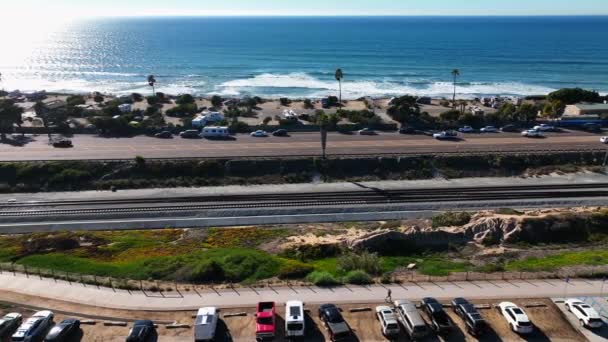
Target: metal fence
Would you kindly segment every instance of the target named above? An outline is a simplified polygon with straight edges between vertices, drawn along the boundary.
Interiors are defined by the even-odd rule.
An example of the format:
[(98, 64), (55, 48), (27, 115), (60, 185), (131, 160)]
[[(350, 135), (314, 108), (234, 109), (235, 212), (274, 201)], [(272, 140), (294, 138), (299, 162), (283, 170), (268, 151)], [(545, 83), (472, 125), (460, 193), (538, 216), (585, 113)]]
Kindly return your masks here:
[[(162, 280), (137, 280), (102, 276), (88, 275), (27, 266), (13, 263), (0, 263), (0, 274), (11, 273), (16, 276), (17, 274), (40, 279), (53, 279), (57, 281), (63, 281), (76, 285), (92, 286), (153, 293), (173, 292), (179, 294), (185, 292), (201, 290), (206, 291), (216, 291), (220, 289), (255, 288), (290, 286), (314, 286), (314, 284), (298, 280), (292, 281), (273, 279), (248, 284), (218, 283), (195, 284), (181, 282), (177, 280), (172, 281)], [(598, 265), (600, 266), (571, 267), (552, 272), (547, 271), (541, 272), (493, 272), (489, 273), (479, 272), (454, 272), (441, 276), (425, 275), (415, 271), (406, 271), (396, 272), (389, 277), (376, 278), (376, 283), (390, 284), (436, 282), (499, 281), (553, 279), (576, 278), (596, 279), (601, 278), (606, 279), (608, 275), (608, 265)]]

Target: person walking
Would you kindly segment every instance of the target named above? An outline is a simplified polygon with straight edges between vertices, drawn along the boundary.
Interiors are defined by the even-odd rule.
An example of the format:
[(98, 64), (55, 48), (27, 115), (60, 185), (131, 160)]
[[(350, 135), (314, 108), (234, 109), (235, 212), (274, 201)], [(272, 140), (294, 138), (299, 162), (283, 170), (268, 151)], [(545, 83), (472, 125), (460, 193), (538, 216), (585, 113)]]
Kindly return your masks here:
[(386, 302), (391, 303), (392, 301), (392, 291), (391, 289), (387, 289), (387, 295), (385, 299)]

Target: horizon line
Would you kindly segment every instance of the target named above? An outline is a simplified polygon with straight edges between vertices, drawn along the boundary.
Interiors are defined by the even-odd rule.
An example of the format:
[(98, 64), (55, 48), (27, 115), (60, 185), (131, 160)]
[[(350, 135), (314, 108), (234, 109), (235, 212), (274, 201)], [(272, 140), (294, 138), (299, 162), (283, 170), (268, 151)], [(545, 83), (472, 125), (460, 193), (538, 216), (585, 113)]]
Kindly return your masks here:
[(504, 18), (530, 17), (608, 17), (608, 13), (604, 14), (311, 14), (300, 14), (262, 13), (248, 14), (244, 13), (234, 14), (217, 14), (209, 13), (205, 14), (173, 13), (166, 14), (148, 13), (143, 14), (127, 15), (105, 14), (86, 16), (82, 16), (85, 18), (137, 18), (154, 17), (158, 18), (179, 17), (227, 17), (225, 18), (234, 17), (362, 17), (391, 17), (395, 18), (404, 17), (460, 17), (464, 18), (471, 17), (506, 17)]

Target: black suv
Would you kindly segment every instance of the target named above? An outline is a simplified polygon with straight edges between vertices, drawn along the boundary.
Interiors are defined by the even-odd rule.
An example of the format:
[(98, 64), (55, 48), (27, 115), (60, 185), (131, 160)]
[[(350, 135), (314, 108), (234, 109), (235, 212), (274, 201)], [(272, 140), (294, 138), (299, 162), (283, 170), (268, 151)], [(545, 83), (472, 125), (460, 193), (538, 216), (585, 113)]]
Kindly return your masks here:
[(468, 333), (474, 336), (478, 336), (483, 334), (487, 328), (487, 324), (485, 320), (478, 311), (475, 306), (463, 298), (455, 298), (452, 302), (452, 307), (454, 312), (459, 316), (460, 316), (465, 324)]
[(421, 306), (426, 313), (432, 324), (433, 330), (438, 334), (448, 334), (453, 328), (453, 324), (451, 320), (448, 315), (443, 308), (443, 305), (433, 298), (427, 297), (422, 299)]
[(137, 320), (132, 327), (126, 340), (126, 342), (141, 342), (148, 341), (155, 334), (155, 330), (154, 323), (149, 320)]

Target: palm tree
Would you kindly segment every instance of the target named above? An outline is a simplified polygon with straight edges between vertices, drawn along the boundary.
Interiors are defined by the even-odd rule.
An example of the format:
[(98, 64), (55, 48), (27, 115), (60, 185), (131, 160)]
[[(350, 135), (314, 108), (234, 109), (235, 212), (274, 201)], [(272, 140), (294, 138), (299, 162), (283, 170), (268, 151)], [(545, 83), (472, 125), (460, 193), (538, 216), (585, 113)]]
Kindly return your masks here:
[(343, 74), (342, 69), (338, 68), (335, 73), (335, 78), (339, 83), (339, 103), (341, 107), (342, 102), (341, 97), (341, 80), (342, 80), (344, 75)]
[(50, 124), (49, 109), (43, 102), (39, 101), (35, 103), (34, 110), (36, 114), (42, 121), (44, 127), (47, 132), (47, 135), (50, 142), (51, 139), (51, 133)]
[(156, 80), (154, 75), (149, 75), (147, 78), (147, 79), (149, 86), (151, 86), (153, 90), (153, 94), (154, 96), (156, 95), (155, 90), (155, 86)]
[(453, 85), (454, 89), (453, 96), (453, 100), (452, 104), (454, 109), (456, 105), (455, 101), (456, 93), (456, 87), (457, 77), (461, 76), (460, 75), (460, 73), (459, 69), (453, 69), (451, 73), (453, 77)]

